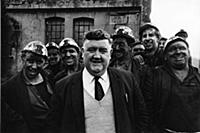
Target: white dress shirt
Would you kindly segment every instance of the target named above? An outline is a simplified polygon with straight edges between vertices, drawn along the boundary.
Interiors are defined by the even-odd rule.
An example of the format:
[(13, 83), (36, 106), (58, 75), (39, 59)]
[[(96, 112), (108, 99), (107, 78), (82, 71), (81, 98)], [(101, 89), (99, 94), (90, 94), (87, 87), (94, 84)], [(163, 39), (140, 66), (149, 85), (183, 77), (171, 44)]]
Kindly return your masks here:
[[(88, 72), (86, 68), (84, 68), (83, 73), (83, 78), (82, 76), (83, 82), (83, 87), (94, 99), (95, 97), (95, 83), (94, 76), (93, 76)], [(107, 69), (105, 72), (98, 81), (100, 82), (102, 87), (103, 87), (104, 94), (106, 94), (110, 86), (110, 82), (109, 77), (107, 71)]]

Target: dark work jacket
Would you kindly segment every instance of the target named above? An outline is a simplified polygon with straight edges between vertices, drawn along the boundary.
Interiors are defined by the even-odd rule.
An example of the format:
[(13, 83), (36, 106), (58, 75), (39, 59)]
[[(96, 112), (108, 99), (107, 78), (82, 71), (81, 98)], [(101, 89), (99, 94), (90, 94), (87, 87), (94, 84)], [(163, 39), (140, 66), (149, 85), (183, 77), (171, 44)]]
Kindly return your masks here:
[[(36, 129), (35, 126), (33, 130), (32, 128), (34, 123), (33, 121), (32, 116), (33, 111), (30, 100), (27, 87), (24, 78), (22, 70), (21, 72), (16, 75), (2, 85), (2, 95), (4, 98), (6, 103), (14, 110), (20, 115), (21, 115), (30, 129), (28, 129), (32, 132), (38, 132), (38, 130), (40, 131), (41, 129)], [(51, 81), (48, 80), (44, 74), (46, 73), (41, 73), (44, 80), (45, 84), (48, 84), (50, 88), (49, 89), (53, 90), (53, 88), (51, 88)], [(40, 123), (35, 123), (36, 124), (40, 126), (40, 124), (43, 125), (44, 123), (42, 122)], [(45, 127), (42, 129), (42, 130), (45, 128)]]
[[(55, 83), (66, 76), (68, 76), (68, 69), (65, 65), (65, 68), (61, 71), (55, 75), (54, 81)], [(78, 62), (78, 67), (76, 71), (73, 72), (78, 72), (79, 71), (83, 68), (83, 64), (79, 63)]]
[(2, 97), (1, 100), (1, 133), (30, 133), (30, 131), (29, 131), (26, 123), (22, 116), (19, 114), (8, 105), (3, 99)]
[(153, 68), (157, 66), (160, 66), (164, 64), (163, 51), (158, 49), (153, 56), (147, 57), (149, 56), (144, 56), (144, 61), (146, 66), (147, 65), (149, 67)]
[(154, 130), (158, 130), (157, 131), (165, 129), (169, 129), (180, 132), (182, 131), (189, 132), (200, 132), (200, 75), (197, 70), (197, 69), (191, 66), (189, 68), (189, 72), (187, 76), (182, 83), (170, 69), (169, 66), (165, 65), (157, 68), (149, 72), (146, 78), (143, 88), (143, 92), (144, 96), (151, 119), (150, 127), (154, 127), (153, 131)]
[(61, 61), (59, 61), (59, 63), (53, 66), (49, 65), (44, 68), (44, 69), (48, 74), (49, 75), (53, 77), (52, 80), (60, 71), (64, 70), (64, 67)]
[(133, 73), (139, 85), (140, 81), (140, 76), (139, 72), (142, 70), (140, 70), (142, 67), (137, 59), (135, 59), (130, 55), (127, 56), (127, 57), (120, 61), (114, 58), (112, 59), (109, 65), (109, 66), (114, 68), (121, 69), (129, 71)]
[[(115, 125), (116, 133), (135, 133), (146, 128), (147, 124), (148, 118), (143, 97), (140, 90), (137, 85), (134, 77), (131, 73), (111, 68), (107, 70), (110, 79), (111, 91), (113, 99), (114, 115), (115, 121)], [(49, 114), (48, 121), (49, 132), (58, 133), (86, 133), (85, 126), (84, 106), (83, 93), (82, 71), (81, 71), (69, 76), (64, 78), (56, 84), (56, 89), (55, 87), (56, 92), (52, 99), (52, 108)], [(128, 96), (128, 98), (125, 97)]]

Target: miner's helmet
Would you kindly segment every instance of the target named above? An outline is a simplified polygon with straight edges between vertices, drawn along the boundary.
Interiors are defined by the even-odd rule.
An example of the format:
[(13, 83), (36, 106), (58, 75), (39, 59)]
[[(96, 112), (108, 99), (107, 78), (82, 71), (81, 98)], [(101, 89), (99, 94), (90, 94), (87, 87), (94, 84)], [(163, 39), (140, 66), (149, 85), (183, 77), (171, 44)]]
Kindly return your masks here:
[(71, 38), (64, 38), (59, 44), (59, 48), (61, 52), (61, 48), (62, 49), (66, 47), (73, 47), (77, 50), (78, 54), (80, 52), (80, 48), (76, 42)]
[(141, 42), (143, 32), (148, 29), (153, 28), (151, 29), (155, 29), (157, 38), (160, 39), (161, 36), (160, 33), (159, 29), (154, 25), (151, 23), (144, 23), (139, 29), (139, 34), (140, 40)]
[(135, 37), (134, 37), (132, 29), (127, 26), (121, 26), (117, 28), (112, 36), (112, 39), (115, 40), (117, 38), (125, 38), (126, 39), (128, 44), (136, 42), (135, 41)]
[(46, 46), (47, 50), (52, 49), (52, 48), (59, 49), (59, 46), (54, 42), (50, 42), (46, 44)]
[(25, 52), (30, 52), (35, 54), (40, 55), (46, 58), (47, 58), (48, 54), (47, 50), (44, 44), (40, 41), (32, 41), (30, 42), (23, 48), (22, 53)]
[(164, 54), (166, 54), (168, 50), (168, 49), (174, 42), (181, 41), (185, 43), (188, 48), (189, 48), (189, 45), (185, 38), (178, 36), (175, 36), (171, 37), (166, 41), (164, 49)]

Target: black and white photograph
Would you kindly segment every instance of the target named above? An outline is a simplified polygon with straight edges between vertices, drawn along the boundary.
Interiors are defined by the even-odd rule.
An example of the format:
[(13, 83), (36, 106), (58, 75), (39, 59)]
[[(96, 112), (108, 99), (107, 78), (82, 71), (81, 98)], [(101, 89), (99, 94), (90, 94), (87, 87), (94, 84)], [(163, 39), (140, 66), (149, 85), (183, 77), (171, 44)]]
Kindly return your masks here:
[(1, 133), (200, 133), (200, 0), (1, 0), (1, 112), (0, 123)]

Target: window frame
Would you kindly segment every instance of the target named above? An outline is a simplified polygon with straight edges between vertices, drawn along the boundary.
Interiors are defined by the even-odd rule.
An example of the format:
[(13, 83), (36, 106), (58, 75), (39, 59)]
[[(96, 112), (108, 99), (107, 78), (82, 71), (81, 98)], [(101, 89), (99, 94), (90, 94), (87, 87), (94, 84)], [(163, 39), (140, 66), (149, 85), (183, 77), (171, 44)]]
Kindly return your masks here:
[(73, 21), (73, 37), (76, 42), (77, 42), (80, 47), (82, 47), (83, 39), (85, 32), (89, 31), (89, 30), (93, 29), (94, 25), (94, 20), (93, 18), (85, 17), (80, 17), (78, 18), (74, 18)]
[(45, 21), (45, 41), (46, 43), (50, 42), (54, 42), (58, 44), (59, 44), (60, 41), (64, 38), (65, 26), (65, 19), (60, 17), (49, 17), (51, 18), (46, 18)]

